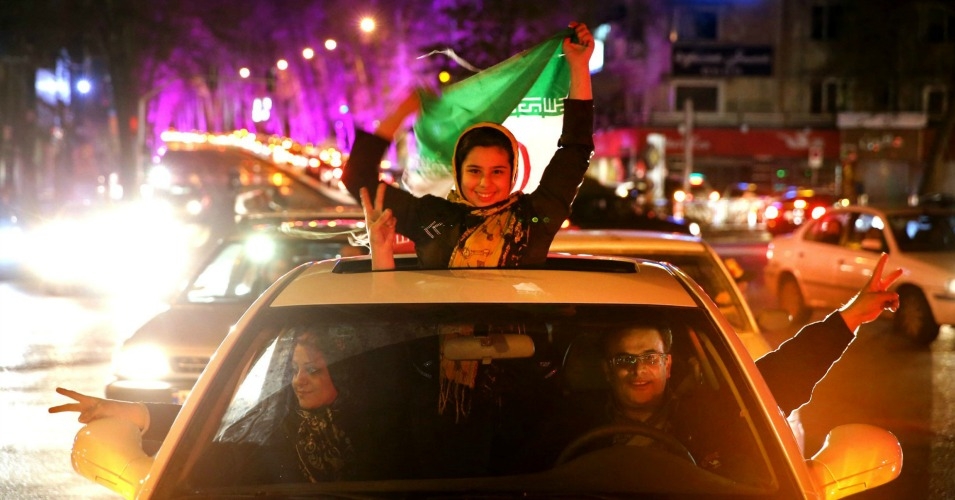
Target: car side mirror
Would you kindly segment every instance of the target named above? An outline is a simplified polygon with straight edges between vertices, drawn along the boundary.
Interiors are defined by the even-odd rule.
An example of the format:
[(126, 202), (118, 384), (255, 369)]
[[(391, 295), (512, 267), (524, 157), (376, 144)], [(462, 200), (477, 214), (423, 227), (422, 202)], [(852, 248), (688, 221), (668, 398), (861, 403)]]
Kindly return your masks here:
[(95, 483), (102, 485), (126, 498), (134, 498), (151, 468), (154, 459), (146, 454), (142, 448), (142, 438), (140, 429), (130, 420), (112, 417), (95, 420), (82, 427), (75, 437), (71, 455), (74, 470), (82, 476)]
[(888, 431), (875, 426), (864, 424), (845, 424), (832, 429), (818, 452), (806, 462), (817, 485), (824, 491), (826, 499), (836, 499), (855, 494), (887, 483), (897, 478), (901, 471), (903, 458), (901, 447), (895, 435)]

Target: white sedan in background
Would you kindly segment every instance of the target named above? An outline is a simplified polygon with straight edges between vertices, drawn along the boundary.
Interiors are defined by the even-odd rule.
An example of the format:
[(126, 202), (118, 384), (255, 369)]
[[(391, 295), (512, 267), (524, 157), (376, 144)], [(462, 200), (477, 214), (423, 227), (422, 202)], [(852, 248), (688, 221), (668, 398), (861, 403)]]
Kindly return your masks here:
[(916, 207), (881, 208), (870, 206), (850, 206), (830, 209), (821, 217), (807, 223), (792, 234), (774, 238), (768, 249), (768, 264), (764, 272), (767, 288), (778, 296), (779, 305), (799, 321), (807, 320), (813, 309), (833, 309), (848, 301), (868, 278), (875, 263), (883, 252), (890, 254), (887, 269), (904, 268), (905, 274), (893, 284), (900, 297), (900, 307), (893, 317), (895, 330), (919, 344), (929, 344), (938, 337), (940, 325), (955, 324), (955, 209), (926, 206)]

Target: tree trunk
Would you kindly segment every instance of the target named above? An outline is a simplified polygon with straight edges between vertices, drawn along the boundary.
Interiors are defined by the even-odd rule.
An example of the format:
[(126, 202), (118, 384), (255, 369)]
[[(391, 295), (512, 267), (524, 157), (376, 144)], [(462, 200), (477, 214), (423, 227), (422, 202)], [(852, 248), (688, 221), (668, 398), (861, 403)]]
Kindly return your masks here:
[(942, 191), (946, 177), (948, 149), (955, 126), (955, 103), (950, 102), (944, 119), (938, 129), (932, 146), (930, 155), (921, 179), (918, 192), (921, 195)]
[[(137, 94), (135, 90), (135, 84), (127, 77), (116, 78), (121, 71), (113, 70), (112, 75), (116, 84), (115, 105), (118, 121), (119, 148), (120, 152), (119, 159), (119, 176), (125, 199), (137, 198), (141, 165), (137, 165), (136, 142), (136, 132), (131, 128), (130, 124), (137, 116)], [(146, 125), (137, 122), (137, 127)]]

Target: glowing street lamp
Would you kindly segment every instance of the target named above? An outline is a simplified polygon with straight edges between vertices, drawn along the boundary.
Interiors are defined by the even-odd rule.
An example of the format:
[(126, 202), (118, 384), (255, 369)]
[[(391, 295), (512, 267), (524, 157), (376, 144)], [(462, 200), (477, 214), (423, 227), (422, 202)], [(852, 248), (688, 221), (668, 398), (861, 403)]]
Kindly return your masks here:
[(248, 78), (250, 76), (250, 72), (249, 68), (245, 67), (243, 67), (239, 69), (239, 76), (244, 79)]
[(373, 17), (366, 17), (360, 19), (359, 23), (359, 27), (362, 32), (366, 33), (370, 33), (376, 30), (376, 23)]
[(305, 47), (307, 48), (303, 49), (302, 54), (303, 58), (307, 60), (311, 60), (314, 58), (315, 54), (314, 50), (309, 47)]
[(329, 39), (325, 40), (324, 45), (325, 49), (329, 51), (334, 51), (337, 47), (337, 41), (333, 39)]
[(287, 60), (283, 59), (279, 59), (276, 63), (276, 68), (281, 71), (284, 71), (288, 69), (289, 64)]
[(83, 79), (78, 80), (76, 84), (76, 90), (81, 94), (88, 94), (92, 89), (92, 85), (90, 81), (85, 78), (81, 78)]

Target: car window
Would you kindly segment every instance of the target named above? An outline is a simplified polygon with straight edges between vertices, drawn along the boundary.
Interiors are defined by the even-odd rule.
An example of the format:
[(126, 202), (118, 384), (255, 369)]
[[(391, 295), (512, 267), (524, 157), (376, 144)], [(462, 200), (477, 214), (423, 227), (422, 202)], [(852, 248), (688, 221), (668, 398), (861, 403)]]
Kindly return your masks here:
[[(321, 485), (300, 485), (301, 493), (340, 488), (359, 494), (373, 492), (374, 481), (388, 480), (389, 491), (437, 494), (449, 488), (448, 479), (485, 478), (488, 491), (509, 491), (516, 486), (506, 477), (554, 470), (557, 460), (573, 461), (579, 455), (597, 462), (606, 477), (589, 482), (576, 493), (592, 493), (596, 487), (611, 491), (685, 492), (687, 481), (704, 492), (769, 493), (777, 486), (772, 463), (780, 458), (770, 443), (773, 434), (754, 408), (754, 399), (726, 346), (703, 311), (657, 307), (573, 305), (391, 305), (323, 306), (278, 309), (260, 315), (259, 339), (247, 350), (232, 355), (249, 357), (249, 362), (226, 362), (224, 366), (248, 366), (234, 373), (218, 373), (212, 392), (235, 394), (207, 437), (177, 452), (192, 454), (195, 464), (176, 485), (194, 494), (213, 488), (253, 486), (256, 491), (268, 491), (268, 484), (307, 483), (299, 459), (311, 460), (310, 477)], [(690, 436), (690, 454), (716, 448), (722, 453), (695, 467), (679, 454), (653, 445), (627, 446), (607, 451), (608, 439), (597, 439), (565, 458), (569, 444), (594, 425), (612, 422), (605, 355), (601, 345), (609, 331), (646, 322), (665, 326), (673, 333), (671, 388), (674, 397), (666, 407), (668, 431)], [(335, 399), (318, 410), (303, 409), (300, 402), (317, 392), (291, 382), (305, 364), (299, 350), (303, 336), (318, 339), (323, 361), (315, 371), (335, 388)], [(451, 354), (476, 341), (487, 352), (513, 352), (506, 347), (529, 342), (530, 350), (512, 349), (517, 357), (452, 358)], [(642, 480), (619, 481), (636, 473)], [(535, 486), (545, 492), (549, 486), (546, 481)]]
[(855, 215), (852, 219), (844, 244), (847, 247), (854, 250), (865, 250), (880, 253), (886, 250), (886, 246), (885, 237), (883, 231), (885, 225), (883, 219), (875, 215), (866, 213), (861, 213)]
[(950, 252), (955, 251), (955, 213), (949, 212), (938, 212), (936, 213), (922, 213), (894, 214), (889, 217), (889, 226), (900, 250), (904, 252)]
[(741, 295), (733, 286), (727, 275), (709, 255), (702, 253), (687, 254), (671, 253), (655, 253), (651, 251), (642, 251), (636, 254), (617, 252), (613, 255), (628, 257), (636, 257), (668, 262), (680, 268), (696, 282), (719, 307), (722, 313), (738, 332), (754, 332), (756, 329), (745, 312)]
[(244, 246), (239, 242), (231, 242), (221, 247), (213, 259), (202, 271), (190, 286), (187, 292), (188, 300), (192, 302), (210, 302), (217, 298), (229, 297), (228, 289), (233, 267), (240, 261)]
[(805, 240), (832, 245), (839, 245), (845, 235), (848, 224), (848, 215), (843, 213), (829, 213), (810, 223), (805, 233)]
[(727, 276), (712, 259), (702, 255), (674, 255), (664, 256), (660, 255), (657, 259), (672, 263), (690, 276), (707, 294), (716, 303), (720, 310), (733, 327), (739, 332), (752, 332), (756, 329), (750, 322), (744, 310), (741, 296), (735, 289)]

